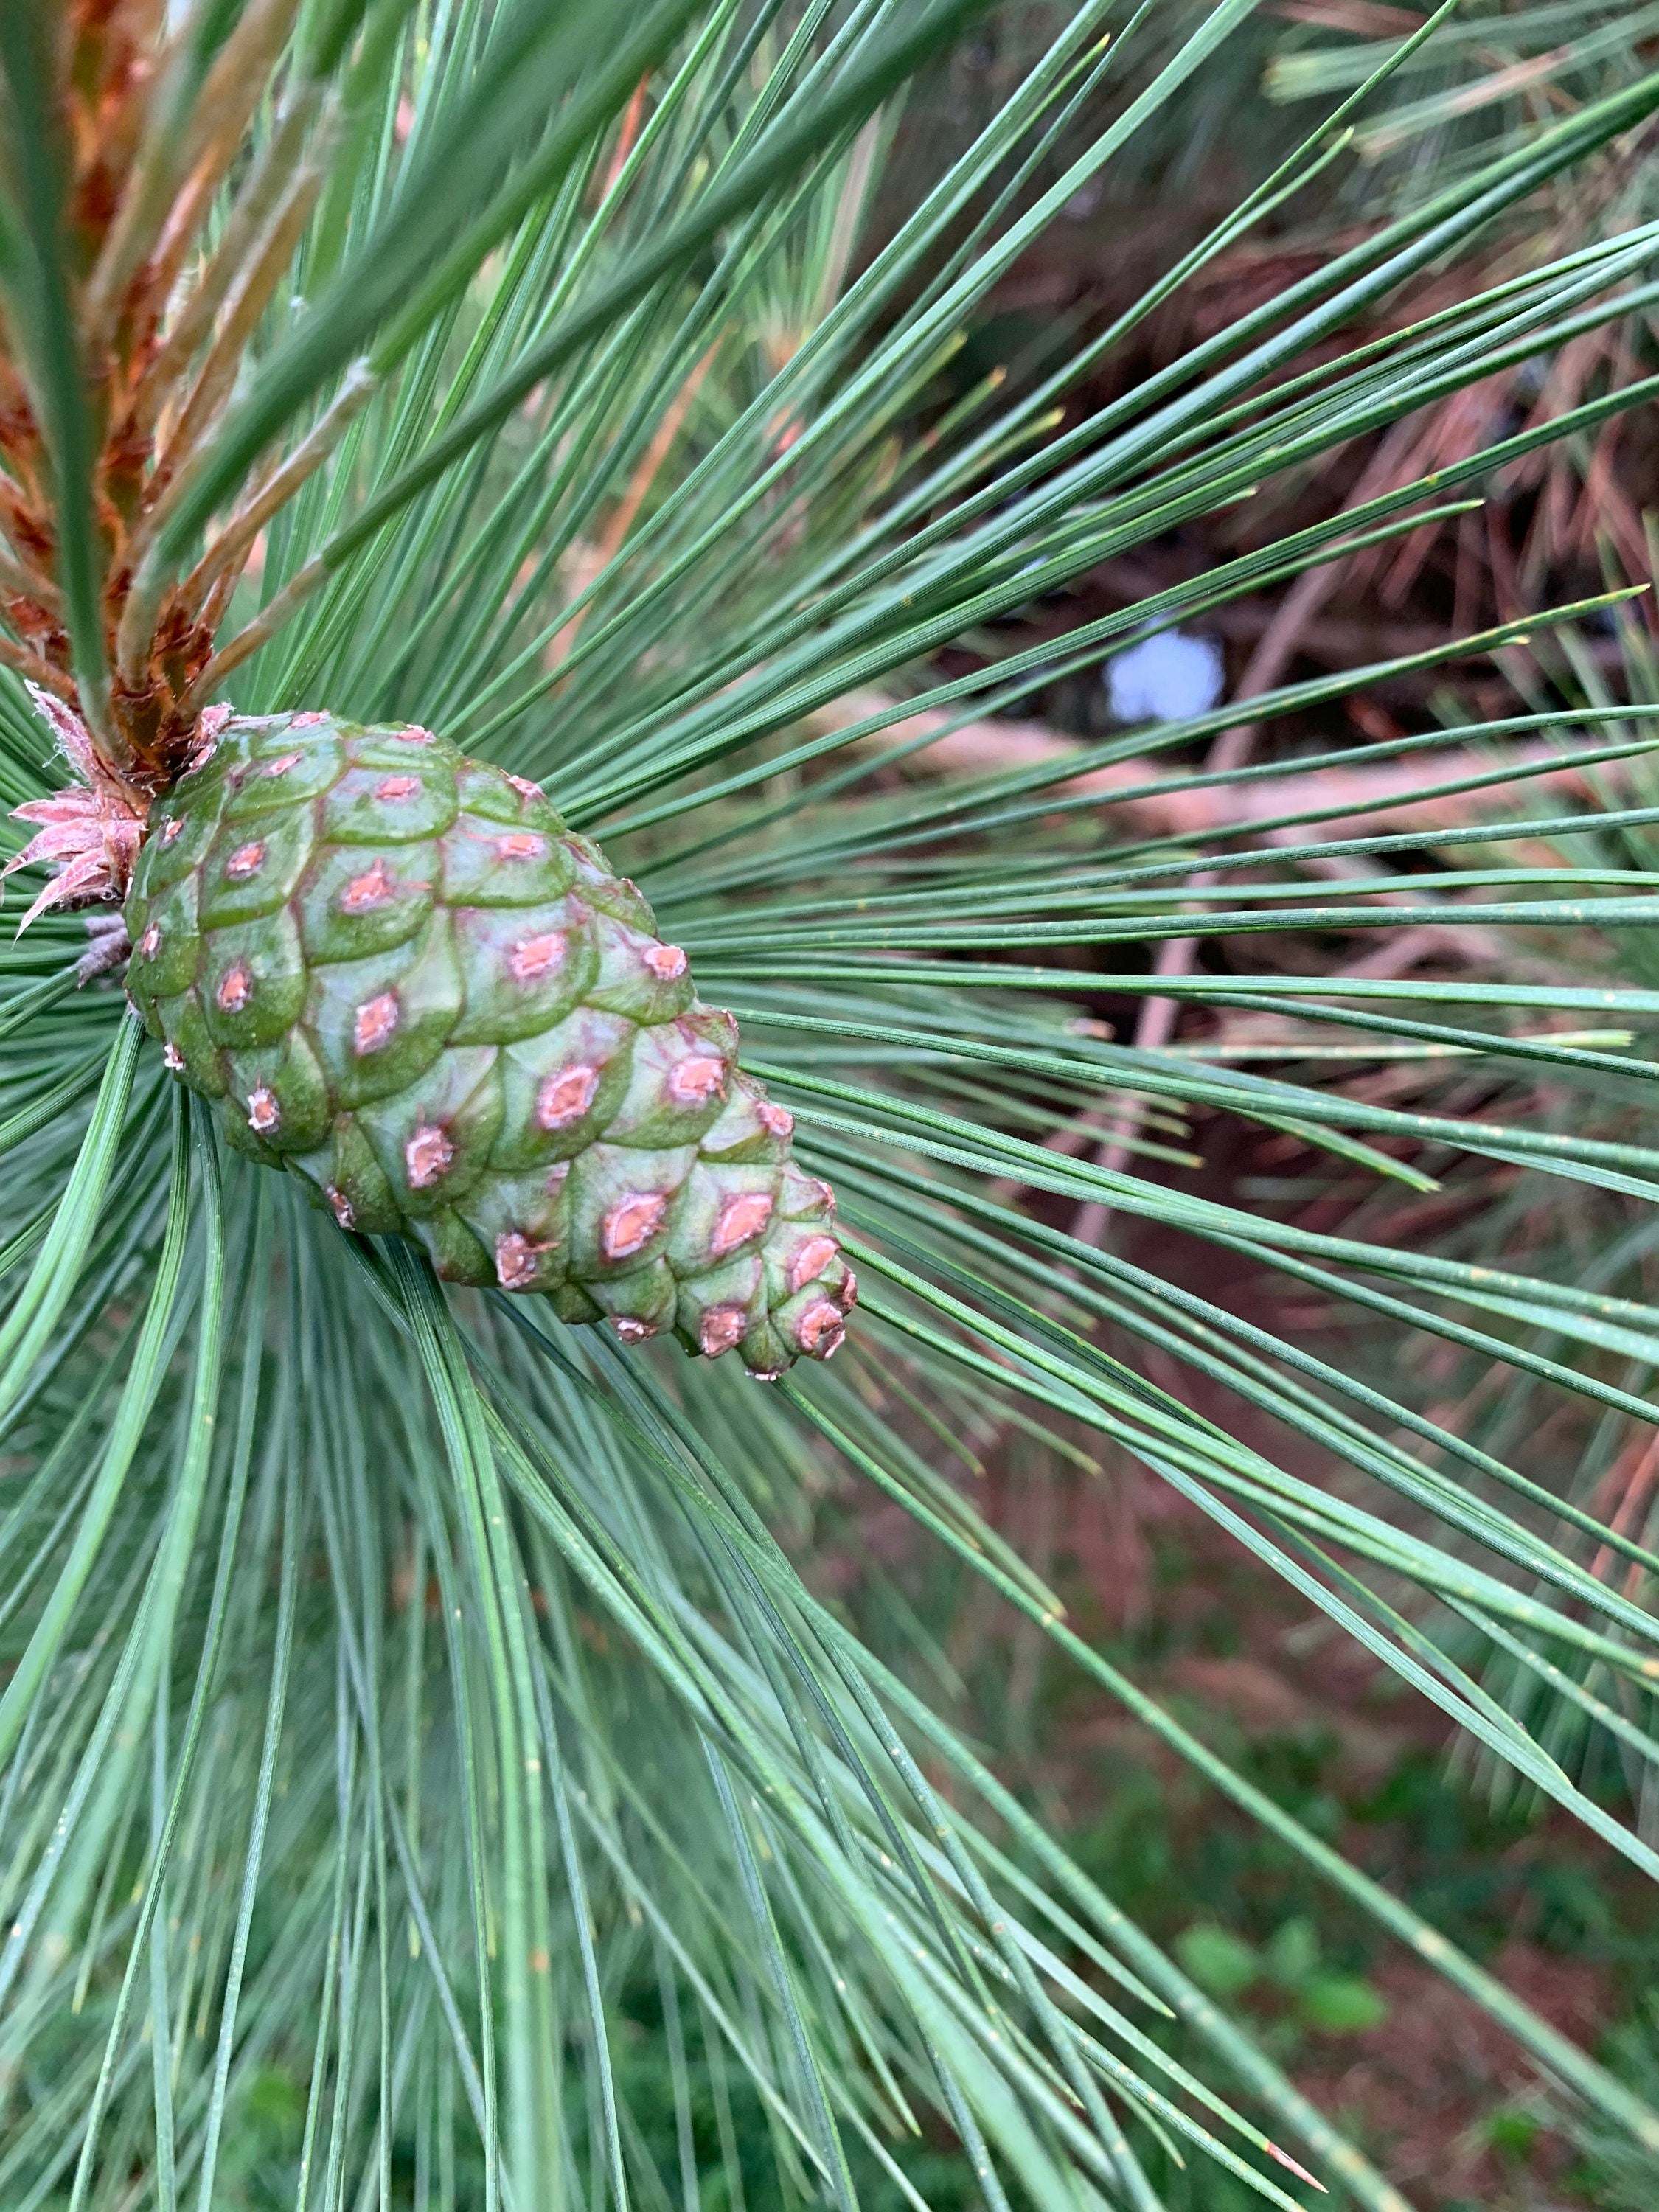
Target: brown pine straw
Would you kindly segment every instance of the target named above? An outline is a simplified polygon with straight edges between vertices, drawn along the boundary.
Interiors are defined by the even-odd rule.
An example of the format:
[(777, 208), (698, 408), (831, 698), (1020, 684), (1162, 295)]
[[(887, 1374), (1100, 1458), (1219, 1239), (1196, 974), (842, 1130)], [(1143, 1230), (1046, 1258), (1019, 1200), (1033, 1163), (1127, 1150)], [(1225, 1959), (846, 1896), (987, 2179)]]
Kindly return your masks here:
[[(1606, 1505), (1617, 1494), (1619, 1503), (1607, 1522), (1613, 1534), (1622, 1536), (1638, 1534), (1659, 1480), (1659, 1433), (1635, 1437), (1604, 1478), (1596, 1512), (1606, 1518)], [(1597, 1580), (1605, 1579), (1616, 1558), (1612, 1546), (1604, 1543), (1597, 1549), (1589, 1571)], [(1634, 1596), (1644, 1571), (1639, 1562), (1631, 1561), (1625, 1578), (1626, 1596)]]
[[(1437, 789), (1492, 770), (1494, 754), (1450, 747), (1431, 758), (1292, 774), (1241, 787), (1193, 785), (1142, 757), (1091, 769), (1053, 786), (1056, 798), (1096, 793), (1133, 835), (1197, 840), (1288, 814), (1319, 811), (1323, 839), (1364, 833), (1385, 811), (1395, 826), (1434, 831), (1471, 823), (1483, 809), (1482, 793)], [(1040, 723), (986, 720), (952, 729), (947, 711), (926, 708), (887, 726), (865, 744), (887, 747), (941, 732), (913, 764), (951, 775), (991, 774), (1056, 762), (1083, 750), (1078, 741)], [(1290, 591), (1256, 645), (1234, 696), (1242, 703), (1279, 684), (1308, 625), (1342, 580), (1343, 563), (1307, 572)], [(1372, 946), (1343, 973), (1370, 977), (1399, 975), (1432, 956), (1480, 960), (1494, 950), (1489, 932), (1419, 923)], [(1046, 1148), (1072, 1157), (1095, 1143), (1097, 1163), (1121, 1173), (1134, 1152), (1146, 1102), (1127, 1097), (1111, 1115), (1091, 1109), (1050, 1133)], [(1515, 769), (1533, 769), (1530, 783), (1579, 796), (1595, 796), (1581, 769), (1542, 767), (1554, 749), (1534, 743), (1514, 747), (1504, 757)], [(1170, 1042), (1179, 1005), (1173, 998), (1152, 997), (1142, 1000), (1133, 1039), (1135, 1049), (1157, 1051)], [(1205, 762), (1206, 775), (1224, 775), (1247, 764), (1261, 725), (1242, 722), (1218, 734)], [(848, 726), (882, 713), (891, 703), (874, 693), (854, 693), (813, 718), (822, 726)], [(1154, 974), (1172, 979), (1190, 974), (1200, 939), (1166, 939), (1157, 954)], [(1079, 1208), (1072, 1230), (1080, 1241), (1097, 1244), (1109, 1219), (1109, 1206), (1091, 1200)], [(1352, 500), (1370, 498), (1399, 464), (1400, 454), (1387, 440)], [(1215, 884), (1219, 871), (1208, 867), (1187, 879), (1194, 890)], [(1268, 842), (1297, 842), (1306, 832), (1287, 829), (1264, 833)], [(1597, 771), (1605, 782), (1620, 779), (1624, 764), (1613, 762)], [(1005, 1202), (1023, 1186), (1004, 1179), (993, 1190)], [(1519, 823), (1514, 843), (1525, 848), (1525, 823)], [(1547, 865), (1547, 849), (1528, 856)]]
[[(1554, 747), (1540, 742), (1478, 751), (1454, 746), (1406, 762), (1296, 772), (1243, 787), (1196, 786), (1164, 772), (1157, 760), (1139, 757), (1082, 771), (1052, 786), (1056, 799), (1096, 795), (1133, 836), (1196, 841), (1289, 813), (1321, 812), (1318, 836), (1332, 840), (1368, 833), (1370, 815), (1389, 812), (1391, 827), (1444, 831), (1474, 823), (1491, 793), (1440, 788), (1429, 777), (1452, 786), (1506, 764), (1516, 774), (1529, 770), (1528, 786), (1585, 798), (1594, 796), (1589, 777), (1578, 768), (1540, 766), (1554, 757)], [(1042, 722), (988, 720), (951, 727), (954, 717), (945, 709), (924, 708), (888, 723), (862, 744), (884, 750), (943, 732), (906, 767), (967, 777), (1009, 772), (1063, 761), (1084, 750), (1081, 742)], [(828, 732), (890, 712), (892, 701), (876, 692), (859, 691), (813, 714), (812, 726)], [(1616, 782), (1625, 772), (1622, 763), (1599, 765), (1596, 778)], [(1300, 841), (1307, 830), (1265, 831), (1272, 842)], [(1525, 844), (1526, 823), (1516, 822), (1516, 844)]]
[[(1235, 695), (1242, 703), (1276, 687), (1294, 658), (1303, 630), (1345, 579), (1346, 562), (1336, 560), (1307, 570), (1291, 585), (1249, 659)], [(1416, 425), (1408, 422), (1384, 436), (1344, 502), (1344, 507), (1361, 507), (1399, 481), (1403, 447), (1416, 435)], [(1143, 1101), (1132, 1096), (1121, 1103), (1106, 1139), (1095, 1152), (1095, 1163), (1109, 1173), (1121, 1174), (1130, 1158), (1146, 1107)], [(1171, 1041), (1179, 1010), (1176, 1000), (1157, 997), (1141, 1000), (1132, 1043), (1137, 1050), (1158, 1051)], [(1206, 763), (1206, 773), (1219, 775), (1244, 766), (1255, 748), (1261, 725), (1246, 721), (1223, 731), (1214, 739)], [(1174, 980), (1191, 974), (1200, 939), (1194, 937), (1164, 940), (1156, 956), (1154, 973)], [(1092, 1199), (1079, 1206), (1071, 1231), (1080, 1243), (1099, 1245), (1110, 1217), (1109, 1206)], [(1218, 870), (1206, 868), (1188, 879), (1194, 890), (1207, 889), (1218, 880)]]
[[(567, 566), (571, 598), (579, 598), (593, 586), (619, 553), (646, 498), (677, 441), (687, 416), (724, 340), (718, 337), (692, 368), (659, 421), (619, 499), (594, 541), (578, 543)], [(550, 641), (545, 651), (548, 668), (557, 668), (570, 653), (592, 604), (591, 600), (575, 612)]]
[[(1456, 787), (1474, 776), (1492, 774), (1500, 757), (1495, 751), (1448, 746), (1444, 751), (1399, 762), (1292, 773), (1243, 787), (1194, 786), (1146, 757), (1091, 768), (1052, 786), (1056, 799), (1096, 795), (1132, 836), (1198, 841), (1261, 820), (1318, 811), (1322, 839), (1366, 834), (1386, 812), (1391, 826), (1431, 833), (1470, 824), (1483, 813), (1488, 793)], [(985, 720), (954, 727), (949, 710), (924, 708), (887, 725), (861, 744), (883, 750), (938, 734), (908, 765), (967, 778), (1060, 763), (1085, 750), (1079, 741), (1040, 722)], [(1385, 936), (1341, 972), (1350, 977), (1386, 977), (1407, 972), (1426, 958), (1482, 961), (1496, 950), (1492, 933), (1469, 926), (1419, 923)], [(1143, 1107), (1109, 1121), (1097, 1110), (1075, 1117), (1044, 1139), (1046, 1149), (1072, 1157), (1104, 1135), (1103, 1164), (1121, 1169), (1130, 1155)], [(1548, 766), (1554, 747), (1534, 742), (1512, 747), (1500, 757), (1515, 771), (1530, 770), (1528, 785), (1578, 799), (1597, 796), (1583, 769)], [(890, 711), (892, 702), (878, 693), (850, 693), (812, 718), (820, 728), (852, 726)], [(1136, 1047), (1152, 1050), (1169, 1042), (1176, 1001), (1158, 998), (1142, 1006), (1167, 1010), (1158, 1025), (1143, 1018), (1135, 1032)], [(1210, 770), (1241, 765), (1255, 726), (1244, 724), (1222, 734), (1236, 741), (1224, 762), (1218, 739), (1206, 764)], [(1196, 939), (1168, 940), (1155, 972), (1169, 976), (1189, 971), (1174, 962), (1183, 951), (1188, 964)], [(1512, 844), (1517, 854), (1547, 865), (1549, 848), (1532, 848), (1520, 821)], [(1603, 787), (1625, 777), (1625, 763), (1613, 761), (1595, 770)], [(1005, 1203), (1024, 1186), (1006, 1178), (993, 1185), (991, 1194)], [(1306, 830), (1285, 828), (1263, 833), (1267, 842), (1298, 842)], [(1267, 689), (1255, 655), (1237, 695), (1252, 678)], [(1308, 617), (1311, 605), (1292, 610), (1287, 599), (1282, 616)], [(1190, 878), (1193, 884), (1215, 880), (1213, 870)], [(1258, 650), (1264, 667), (1271, 630)]]

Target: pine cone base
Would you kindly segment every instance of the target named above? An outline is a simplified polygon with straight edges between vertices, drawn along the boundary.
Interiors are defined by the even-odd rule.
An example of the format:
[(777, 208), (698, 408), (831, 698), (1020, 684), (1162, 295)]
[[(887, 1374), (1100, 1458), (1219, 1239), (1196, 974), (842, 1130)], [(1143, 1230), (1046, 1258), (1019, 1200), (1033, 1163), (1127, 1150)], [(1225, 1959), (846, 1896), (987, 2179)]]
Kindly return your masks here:
[(126, 906), (130, 996), (177, 1078), (216, 1104), (228, 1140), (254, 1159), (292, 1173), (345, 1229), (410, 1238), (451, 1282), (545, 1294), (567, 1321), (610, 1320), (627, 1342), (672, 1329), (695, 1352), (738, 1352), (751, 1372), (775, 1376), (800, 1356), (826, 1358), (840, 1343), (856, 1287), (834, 1235), (833, 1193), (791, 1159), (791, 1116), (737, 1067), (737, 1024), (696, 999), (684, 952), (660, 941), (647, 903), (530, 785), (414, 726), (361, 726), (313, 713), (228, 721), (211, 756), (153, 808)]

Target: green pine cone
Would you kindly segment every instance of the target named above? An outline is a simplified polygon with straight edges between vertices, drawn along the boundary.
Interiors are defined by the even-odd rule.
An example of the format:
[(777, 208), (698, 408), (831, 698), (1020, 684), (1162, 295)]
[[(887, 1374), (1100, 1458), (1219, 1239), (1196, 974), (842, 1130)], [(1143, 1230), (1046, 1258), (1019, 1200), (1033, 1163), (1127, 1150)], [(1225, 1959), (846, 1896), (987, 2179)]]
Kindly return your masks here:
[(791, 1116), (737, 1069), (735, 1022), (696, 1000), (684, 951), (659, 941), (645, 899), (562, 823), (540, 791), (416, 726), (360, 726), (310, 712), (228, 723), (212, 755), (153, 810), (127, 903), (130, 995), (176, 1075), (219, 1105), (228, 1139), (258, 1161), (291, 1170), (346, 1228), (416, 1241), (450, 1281), (546, 1293), (567, 1321), (611, 1320), (626, 1341), (672, 1328), (689, 1347), (713, 1357), (732, 1348), (760, 1376), (836, 1350), (856, 1291), (833, 1233), (833, 1193), (790, 1160)]

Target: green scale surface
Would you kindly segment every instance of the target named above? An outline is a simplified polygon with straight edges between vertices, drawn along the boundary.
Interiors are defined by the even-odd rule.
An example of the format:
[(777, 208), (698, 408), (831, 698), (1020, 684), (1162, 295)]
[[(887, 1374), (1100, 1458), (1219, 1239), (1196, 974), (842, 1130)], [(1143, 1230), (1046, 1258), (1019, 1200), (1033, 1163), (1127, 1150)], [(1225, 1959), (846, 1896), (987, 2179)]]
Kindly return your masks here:
[(855, 1286), (835, 1240), (832, 1193), (790, 1159), (791, 1117), (737, 1067), (735, 1022), (697, 1000), (684, 953), (660, 940), (644, 897), (563, 823), (540, 791), (414, 726), (360, 727), (318, 713), (230, 721), (212, 754), (154, 809), (127, 904), (130, 995), (177, 1077), (217, 1103), (228, 1139), (255, 1160), (294, 1173), (346, 1229), (414, 1240), (447, 1280), (546, 1294), (568, 1321), (611, 1320), (627, 1341), (673, 1328), (690, 1348), (713, 1356), (733, 1348), (760, 1375), (836, 1348)]

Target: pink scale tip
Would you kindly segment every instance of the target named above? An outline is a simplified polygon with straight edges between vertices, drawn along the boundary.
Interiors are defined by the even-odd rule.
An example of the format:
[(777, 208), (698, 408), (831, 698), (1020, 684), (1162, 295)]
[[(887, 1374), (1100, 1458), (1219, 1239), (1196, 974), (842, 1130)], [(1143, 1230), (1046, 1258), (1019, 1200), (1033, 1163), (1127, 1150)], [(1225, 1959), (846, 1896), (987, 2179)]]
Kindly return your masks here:
[(338, 904), (343, 914), (353, 915), (369, 910), (386, 902), (393, 894), (394, 887), (383, 859), (377, 857), (368, 871), (349, 881), (339, 896)]
[(826, 1358), (833, 1355), (845, 1337), (845, 1323), (839, 1307), (825, 1298), (810, 1306), (797, 1322), (795, 1334), (799, 1347), (809, 1355)]
[(245, 1009), (252, 994), (252, 981), (246, 963), (237, 962), (228, 969), (221, 980), (215, 994), (217, 1004), (223, 1012), (238, 1012)]
[(811, 1237), (793, 1255), (786, 1273), (787, 1286), (792, 1293), (798, 1291), (816, 1277), (836, 1256), (838, 1247), (835, 1239), (826, 1235)]
[(431, 1188), (450, 1167), (455, 1157), (455, 1147), (444, 1129), (439, 1125), (421, 1125), (405, 1145), (404, 1152), (407, 1175), (410, 1188), (419, 1189)]
[(520, 939), (512, 948), (507, 959), (508, 972), (515, 981), (524, 984), (538, 979), (562, 963), (567, 943), (562, 932), (548, 932)]
[(601, 1229), (601, 1249), (605, 1260), (613, 1261), (631, 1256), (643, 1249), (659, 1228), (668, 1201), (666, 1194), (657, 1192), (629, 1192), (605, 1214)]
[(763, 1191), (743, 1191), (732, 1195), (722, 1206), (709, 1246), (711, 1257), (722, 1259), (764, 1230), (772, 1215), (774, 1201), (770, 1194)]
[(511, 1291), (523, 1291), (533, 1285), (540, 1256), (553, 1247), (547, 1243), (535, 1243), (522, 1232), (515, 1230), (498, 1235), (495, 1245), (495, 1262), (498, 1279), (502, 1287)]
[(676, 1064), (668, 1076), (667, 1089), (671, 1098), (677, 1103), (688, 1106), (699, 1105), (724, 1092), (726, 1070), (725, 1062), (713, 1055), (693, 1055)]
[(401, 1011), (395, 993), (386, 992), (376, 995), (356, 1008), (354, 1024), (354, 1047), (356, 1053), (362, 1055), (378, 1049), (396, 1032)]
[(536, 1113), (538, 1123), (544, 1130), (553, 1131), (581, 1118), (589, 1109), (599, 1084), (599, 1071), (590, 1065), (580, 1063), (547, 1076), (538, 1088)]
[(698, 1332), (700, 1347), (703, 1354), (711, 1358), (719, 1357), (735, 1347), (743, 1335), (747, 1316), (742, 1306), (728, 1304), (709, 1308), (702, 1316)]

